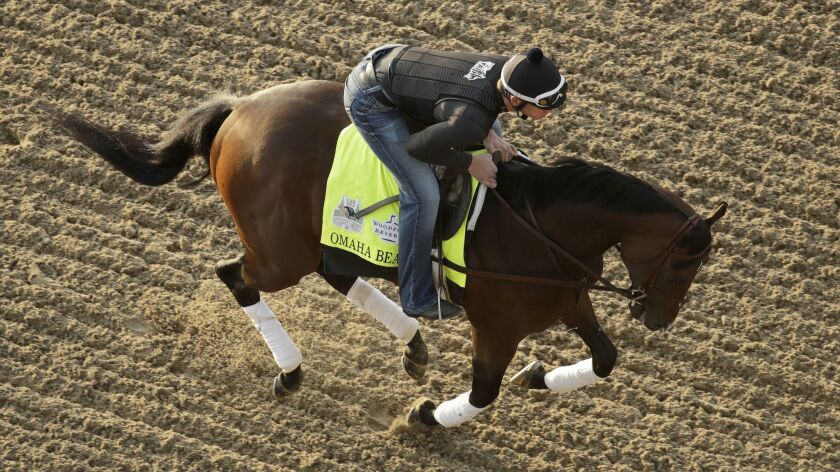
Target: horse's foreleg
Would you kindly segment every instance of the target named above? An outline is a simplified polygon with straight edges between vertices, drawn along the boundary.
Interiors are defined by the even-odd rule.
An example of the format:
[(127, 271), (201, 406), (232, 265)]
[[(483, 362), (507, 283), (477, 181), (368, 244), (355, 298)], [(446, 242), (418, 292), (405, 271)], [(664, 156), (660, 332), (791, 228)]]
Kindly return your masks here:
[(322, 268), (317, 271), (333, 288), (345, 295), (350, 302), (372, 316), (389, 330), (396, 337), (407, 343), (402, 358), (403, 366), (409, 376), (418, 381), (422, 381), (425, 377), (426, 369), (428, 362), (428, 354), (426, 346), (419, 332), (419, 322), (415, 319), (407, 316), (397, 304), (392, 301), (379, 290), (360, 277), (325, 274)]
[(409, 421), (418, 421), (429, 426), (440, 425), (446, 427), (453, 427), (459, 425), (476, 416), (490, 405), (498, 396), (500, 387), (505, 371), (516, 351), (517, 341), (511, 338), (509, 333), (503, 331), (499, 332), (499, 336), (494, 336), (488, 331), (483, 333), (473, 329), (473, 345), (474, 349), (472, 389), (451, 400), (445, 401), (436, 407), (431, 401), (427, 400), (413, 407), (409, 415)]
[(617, 359), (617, 350), (603, 331), (598, 323), (588, 297), (585, 297), (574, 311), (564, 318), (564, 323), (577, 333), (583, 340), (592, 353), (592, 358), (581, 361), (573, 365), (559, 367), (547, 373), (539, 361), (534, 361), (512, 378), (510, 382), (533, 389), (548, 389), (561, 393), (565, 393), (597, 382), (608, 376), (614, 367)]
[(617, 350), (599, 324), (596, 317), (588, 295), (584, 295), (573, 313), (563, 321), (570, 327), (574, 329), (588, 347), (592, 355), (591, 362), (577, 367), (581, 370), (587, 370), (595, 374), (599, 379), (606, 378), (611, 372), (617, 361)]
[(273, 390), (275, 395), (280, 396), (289, 394), (299, 389), (302, 379), (302, 372), (301, 368), (302, 356), (299, 349), (288, 335), (270, 308), (261, 300), (259, 291), (247, 285), (243, 279), (242, 272), (244, 265), (244, 256), (240, 258), (218, 262), (216, 266), (216, 274), (230, 290), (255, 327), (260, 332), (282, 372), (274, 379)]

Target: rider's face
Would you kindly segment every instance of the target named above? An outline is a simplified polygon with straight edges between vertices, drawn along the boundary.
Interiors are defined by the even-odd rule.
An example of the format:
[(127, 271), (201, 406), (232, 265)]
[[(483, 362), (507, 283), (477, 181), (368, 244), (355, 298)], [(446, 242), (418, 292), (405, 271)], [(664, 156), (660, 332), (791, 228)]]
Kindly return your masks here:
[(523, 108), (522, 112), (527, 116), (533, 120), (539, 120), (544, 118), (548, 116), (554, 110), (550, 109), (543, 109), (535, 106), (529, 103)]
[[(522, 108), (521, 112), (529, 118), (533, 120), (539, 120), (544, 118), (548, 116), (554, 110), (550, 109), (543, 109), (536, 106), (530, 103), (528, 103)], [(517, 97), (511, 97), (510, 102), (512, 108), (518, 106), (523, 102)]]

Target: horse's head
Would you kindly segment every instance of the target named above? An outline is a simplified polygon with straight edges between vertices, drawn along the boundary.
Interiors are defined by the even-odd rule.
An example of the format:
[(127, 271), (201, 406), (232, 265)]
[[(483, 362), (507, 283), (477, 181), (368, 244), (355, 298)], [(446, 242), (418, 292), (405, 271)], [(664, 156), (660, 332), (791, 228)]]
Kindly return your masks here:
[(637, 297), (629, 303), (630, 314), (642, 322), (648, 329), (665, 331), (670, 328), (677, 316), (685, 297), (699, 270), (708, 259), (712, 243), (711, 226), (725, 214), (727, 204), (722, 203), (709, 218), (702, 218), (695, 214), (687, 219), (677, 232), (670, 237), (670, 241), (667, 245), (654, 247), (641, 241), (619, 245), (622, 259), (629, 271), (632, 285), (631, 289)]

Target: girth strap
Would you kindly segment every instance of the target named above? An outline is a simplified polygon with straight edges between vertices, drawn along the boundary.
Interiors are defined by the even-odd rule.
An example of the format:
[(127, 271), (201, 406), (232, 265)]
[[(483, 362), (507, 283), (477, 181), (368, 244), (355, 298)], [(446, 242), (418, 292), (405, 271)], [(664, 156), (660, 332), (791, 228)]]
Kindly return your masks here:
[(354, 213), (354, 217), (360, 218), (388, 204), (399, 201), (399, 195), (394, 195), (371, 205), (359, 211)]

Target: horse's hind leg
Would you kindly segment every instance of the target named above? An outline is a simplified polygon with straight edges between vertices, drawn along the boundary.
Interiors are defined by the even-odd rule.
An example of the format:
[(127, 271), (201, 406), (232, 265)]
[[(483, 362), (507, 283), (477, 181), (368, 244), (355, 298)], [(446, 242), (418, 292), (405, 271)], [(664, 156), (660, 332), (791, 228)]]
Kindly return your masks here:
[(300, 350), (291, 339), (268, 306), (261, 300), (259, 291), (247, 285), (243, 278), (242, 273), (244, 266), (244, 256), (235, 259), (220, 261), (216, 266), (216, 274), (231, 291), (238, 303), (243, 309), (270, 349), (275, 360), (282, 372), (274, 379), (273, 390), (275, 395), (280, 396), (289, 394), (299, 389), (302, 379), (301, 361), (302, 357)]
[(426, 369), (428, 362), (428, 352), (419, 330), (419, 323), (416, 319), (406, 316), (401, 308), (378, 290), (360, 277), (331, 274), (326, 274), (321, 265), (317, 272), (334, 288), (347, 297), (350, 302), (359, 307), (372, 316), (381, 323), (396, 337), (404, 341), (407, 345), (403, 353), (402, 364), (409, 376), (418, 381), (422, 381), (425, 377)]

